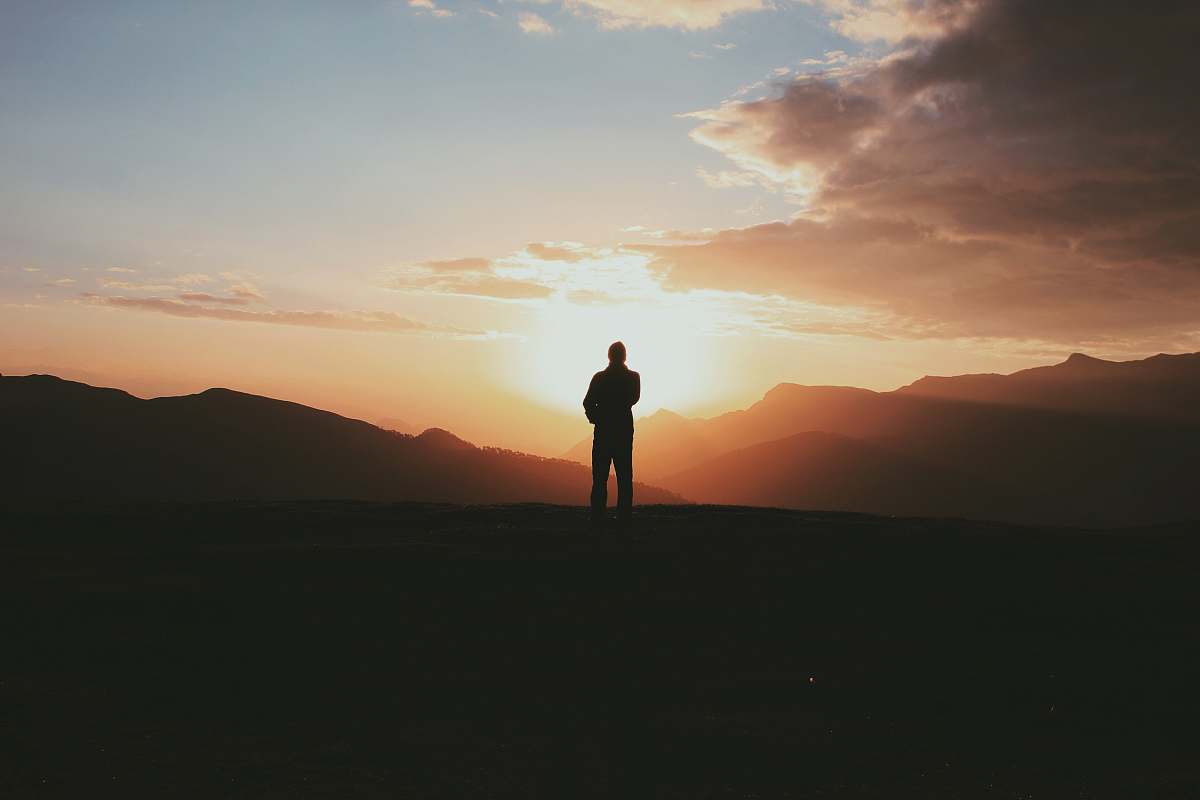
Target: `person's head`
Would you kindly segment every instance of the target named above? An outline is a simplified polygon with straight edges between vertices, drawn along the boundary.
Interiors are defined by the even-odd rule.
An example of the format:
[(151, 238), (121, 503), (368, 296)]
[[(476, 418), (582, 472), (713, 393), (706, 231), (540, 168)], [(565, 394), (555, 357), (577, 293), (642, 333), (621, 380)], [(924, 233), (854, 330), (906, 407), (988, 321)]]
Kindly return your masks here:
[(626, 350), (625, 346), (622, 342), (618, 341), (610, 345), (608, 349), (608, 357), (611, 364), (624, 364), (626, 360)]

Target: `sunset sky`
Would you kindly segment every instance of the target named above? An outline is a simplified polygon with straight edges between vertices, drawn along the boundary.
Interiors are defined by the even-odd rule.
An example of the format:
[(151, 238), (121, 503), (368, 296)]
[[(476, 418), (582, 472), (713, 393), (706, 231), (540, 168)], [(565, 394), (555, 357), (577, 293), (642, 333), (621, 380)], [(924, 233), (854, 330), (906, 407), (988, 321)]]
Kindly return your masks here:
[(589, 431), (578, 404), (610, 341), (624, 339), (644, 385), (640, 415), (662, 408), (704, 416), (747, 405), (779, 381), (892, 389), (926, 374), (1003, 371), (1054, 362), (1077, 350), (1115, 359), (1200, 349), (1200, 107), (1194, 89), (1194, 3), (1136, 3), (969, 0), (412, 0), (205, 2), (14, 1), (0, 12), (0, 372), (46, 372), (155, 397), (222, 386), (301, 402), (373, 421), (387, 417), (448, 428), (473, 441), (556, 455)]

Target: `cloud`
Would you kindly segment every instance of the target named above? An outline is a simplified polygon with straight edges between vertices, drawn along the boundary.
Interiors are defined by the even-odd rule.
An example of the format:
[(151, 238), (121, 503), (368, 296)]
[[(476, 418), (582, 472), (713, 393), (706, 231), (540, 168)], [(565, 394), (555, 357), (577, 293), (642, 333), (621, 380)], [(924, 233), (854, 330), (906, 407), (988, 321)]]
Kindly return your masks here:
[(622, 232), (633, 233), (658, 240), (691, 242), (708, 241), (715, 237), (719, 232), (712, 228), (705, 228), (698, 231), (688, 231), (677, 229), (652, 229), (645, 226), (635, 225), (623, 229)]
[(799, 64), (807, 66), (830, 66), (851, 61), (850, 57), (844, 50), (834, 50), (825, 52), (822, 58), (807, 58), (800, 61)]
[(431, 272), (444, 273), (482, 273), (491, 271), (491, 261), (483, 258), (458, 258), (460, 259), (440, 260), (422, 262), (418, 266)]
[(484, 276), (442, 279), (425, 284), (422, 288), (440, 293), (508, 300), (518, 300), (539, 299), (547, 297), (554, 293), (555, 289), (536, 282), (490, 276)]
[[(195, 287), (216, 282), (206, 274), (187, 273), (182, 275), (141, 282), (100, 276), (99, 282), (102, 287), (109, 290), (126, 292), (173, 293), (183, 289), (185, 293), (178, 296), (190, 295), (214, 298), (212, 293), (195, 291)], [(240, 273), (226, 271), (219, 273), (221, 279), (230, 282), (227, 292), (241, 304), (251, 301), (264, 301), (264, 296), (255, 284), (243, 278)], [(108, 272), (129, 273), (135, 271), (122, 268), (109, 268)]]
[(33, 273), (40, 272), (40, 268), (34, 267), (22, 267), (22, 271), (29, 273)]
[(1194, 103), (1190, 44), (1200, 25), (1200, 6), (1165, 1), (1151, 15), (1138, 2), (1047, 3), (1028, 0), (895, 2), (823, 2), (841, 31), (860, 37), (904, 42), (899, 50), (877, 59), (853, 61), (779, 83), (771, 97), (696, 111), (693, 138), (806, 204), (802, 215), (789, 223), (727, 231), (698, 247), (664, 246), (655, 251), (659, 272), (676, 289), (713, 285), (882, 311), (898, 328), (926, 335), (1049, 338), (1057, 341), (1189, 337), (1200, 330), (1200, 136), (1200, 104)]
[(230, 286), (229, 291), (233, 296), (247, 301), (254, 300), (263, 300), (264, 298), (258, 288), (253, 284), (247, 281), (241, 281)]
[(103, 288), (120, 291), (157, 292), (171, 292), (177, 290), (179, 287), (171, 283), (136, 283), (128, 281), (106, 278), (102, 278), (99, 282)]
[(136, 270), (129, 268), (114, 266), (115, 267), (110, 267), (105, 271), (112, 273), (135, 273)]
[(419, 13), (424, 13), (439, 18), (448, 18), (454, 16), (454, 12), (450, 10), (439, 7), (431, 0), (409, 0), (409, 6), (414, 9)]
[(532, 280), (499, 273), (492, 261), (482, 258), (460, 258), (461, 259), (427, 261), (391, 271), (385, 281), (388, 288), (403, 290), (419, 290), (445, 294), (507, 300), (529, 300), (545, 298), (554, 293), (555, 289)]
[(723, 170), (713, 173), (701, 167), (696, 170), (697, 174), (710, 188), (741, 188), (750, 187), (764, 183), (761, 175), (752, 171), (733, 171)]
[(229, 282), (228, 291), (232, 296), (252, 301), (265, 301), (265, 297), (255, 282), (256, 278), (253, 274), (239, 271), (223, 271), (218, 274), (221, 279)]
[(716, 49), (725, 51), (734, 49), (738, 46), (733, 43), (716, 43), (712, 46)]
[(72, 285), (76, 282), (74, 278), (65, 277), (50, 281), (49, 284), (56, 286), (68, 286)]
[(176, 276), (173, 280), (178, 283), (184, 285), (192, 286), (211, 283), (215, 280), (208, 275), (201, 273), (186, 273)]
[(92, 304), (112, 308), (153, 312), (184, 318), (200, 318), (239, 322), (250, 322), (320, 328), (334, 330), (367, 331), (399, 333), (442, 333), (460, 335), (482, 335), (482, 332), (425, 324), (385, 311), (356, 311), (350, 312), (282, 310), (260, 311), (205, 306), (168, 298), (136, 298), (84, 294), (85, 300)]
[(919, 338), (1004, 338), (1070, 342), (1114, 342), (1139, 337), (1160, 340), (1175, 334), (1177, 342), (1196, 342), (1200, 273), (1181, 278), (1164, 268), (1124, 273), (1109, 270), (1081, 281), (1094, 267), (1083, 257), (1065, 257), (1049, 248), (981, 240), (954, 240), (941, 237), (935, 229), (910, 222), (842, 215), (827, 221), (797, 220), (726, 231), (700, 245), (630, 245), (655, 257), (651, 264), (669, 291), (712, 289), (801, 301), (825, 308), (841, 308), (863, 314), (855, 326), (842, 326), (845, 332), (870, 330), (877, 336)]
[(710, 29), (720, 26), (728, 17), (742, 13), (760, 11), (771, 8), (771, 4), (763, 0), (565, 0), (562, 7), (579, 15), (594, 18), (605, 29), (664, 27), (692, 30)]
[(526, 244), (525, 250), (528, 254), (542, 261), (554, 261), (572, 263), (576, 263), (590, 256), (590, 252), (575, 243), (562, 243), (558, 245), (551, 243), (535, 243)]
[(544, 18), (537, 14), (532, 12), (521, 12), (518, 17), (518, 25), (522, 32), (529, 34), (540, 35), (550, 35), (556, 32), (554, 29)]
[(705, 121), (690, 134), (694, 140), (721, 152), (747, 171), (757, 173), (766, 179), (799, 192), (809, 193), (825, 170), (839, 158), (854, 150), (856, 142), (875, 129), (884, 115), (883, 100), (868, 93), (847, 88), (831, 81), (801, 79), (786, 85), (780, 98), (726, 103), (716, 108), (692, 113), (687, 116)]
[(804, 2), (821, 7), (830, 15), (833, 29), (849, 38), (866, 42), (881, 41), (893, 44), (912, 37), (929, 38), (965, 27), (979, 7), (985, 5), (986, 0), (804, 0)]
[(217, 296), (202, 292), (185, 292), (177, 295), (178, 299), (187, 302), (210, 303), (226, 305), (245, 305), (251, 302), (247, 299), (242, 297), (225, 297)]

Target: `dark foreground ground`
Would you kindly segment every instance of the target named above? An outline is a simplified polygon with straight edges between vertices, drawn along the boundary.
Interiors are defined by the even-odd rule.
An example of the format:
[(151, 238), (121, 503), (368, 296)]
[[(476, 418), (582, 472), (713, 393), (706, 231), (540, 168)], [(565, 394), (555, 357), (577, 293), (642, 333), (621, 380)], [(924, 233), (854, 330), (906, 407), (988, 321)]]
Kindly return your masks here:
[(480, 507), (314, 503), (180, 506), (0, 515), (0, 797), (25, 797), (664, 798), (1133, 798), (1200, 797), (1200, 539), (1190, 527), (1110, 533), (1034, 530), (979, 524), (709, 507), (642, 507), (630, 542), (588, 532), (577, 509), (541, 506)]

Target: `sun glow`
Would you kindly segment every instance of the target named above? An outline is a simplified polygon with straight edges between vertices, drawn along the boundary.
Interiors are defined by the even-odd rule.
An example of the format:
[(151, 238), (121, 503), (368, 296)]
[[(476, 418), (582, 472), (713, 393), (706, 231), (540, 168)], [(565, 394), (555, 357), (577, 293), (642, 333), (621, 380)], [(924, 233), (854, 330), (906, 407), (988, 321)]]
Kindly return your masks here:
[(712, 322), (698, 309), (683, 302), (672, 304), (643, 301), (581, 305), (564, 300), (548, 304), (541, 311), (539, 330), (523, 347), (522, 390), (540, 402), (566, 410), (578, 410), (592, 374), (606, 366), (606, 350), (613, 341), (622, 340), (628, 348), (628, 366), (642, 374), (642, 399), (634, 410), (636, 416), (645, 416), (662, 407), (684, 412), (706, 400), (711, 373), (701, 333)]

